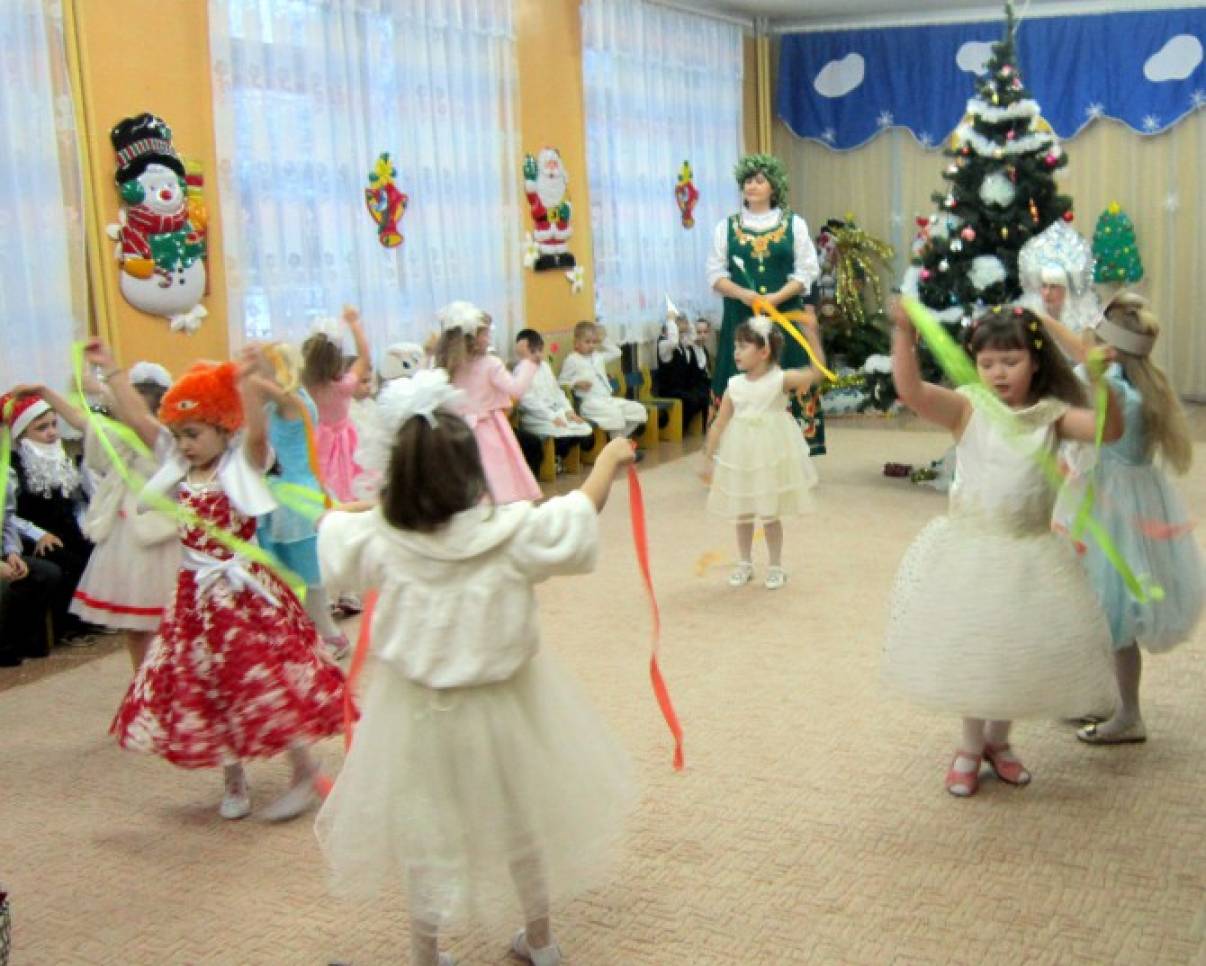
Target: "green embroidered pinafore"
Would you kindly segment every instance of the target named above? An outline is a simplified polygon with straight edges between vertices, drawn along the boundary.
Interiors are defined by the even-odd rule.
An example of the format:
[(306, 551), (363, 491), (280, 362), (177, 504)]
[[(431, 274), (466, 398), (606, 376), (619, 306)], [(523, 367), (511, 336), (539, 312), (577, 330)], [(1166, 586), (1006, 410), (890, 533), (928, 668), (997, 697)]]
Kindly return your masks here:
[[(756, 232), (742, 227), (739, 213), (729, 217), (727, 232), (728, 270), (731, 280), (743, 287), (751, 287), (762, 295), (777, 291), (786, 284), (795, 267), (793, 224), (793, 212), (784, 208), (778, 225), (766, 231)], [(723, 319), (717, 346), (712, 389), (718, 404), (730, 378), (738, 372), (733, 356), (735, 330), (752, 315), (750, 308), (737, 299), (725, 298)], [(825, 454), (824, 420), (819, 395), (814, 388), (801, 402), (797, 397), (792, 400), (792, 414), (800, 426), (813, 456)], [(807, 366), (810, 362), (804, 349), (784, 331), (784, 347), (780, 360), (781, 367), (785, 369)], [(802, 296), (796, 296), (777, 307), (785, 314), (804, 308)], [(735, 255), (744, 261), (744, 273), (734, 260)]]

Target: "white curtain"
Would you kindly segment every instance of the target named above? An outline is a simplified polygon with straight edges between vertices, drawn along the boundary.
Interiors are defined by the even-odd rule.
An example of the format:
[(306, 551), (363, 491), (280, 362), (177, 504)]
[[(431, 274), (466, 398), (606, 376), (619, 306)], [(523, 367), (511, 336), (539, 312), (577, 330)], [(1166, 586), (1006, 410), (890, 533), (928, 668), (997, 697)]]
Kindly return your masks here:
[[(209, 0), (217, 143), (232, 346), (251, 338), (304, 339), (318, 318), (337, 316), (344, 302), (360, 306), (375, 357), (388, 342), (422, 339), (433, 326), (435, 309), (453, 299), (471, 299), (494, 316), (501, 336), (511, 331), (522, 315), (522, 239), (515, 115), (515, 34), (510, 0)], [(401, 223), (402, 246), (390, 250), (380, 244), (364, 198), (369, 173), (382, 152), (388, 152), (397, 171), (396, 184), (411, 200)]]
[[(663, 323), (666, 294), (691, 313), (714, 310), (718, 304), (705, 279), (705, 265), (715, 223), (740, 205), (732, 171), (742, 152), (742, 33), (738, 26), (637, 0), (585, 0), (582, 5), (584, 90), (598, 316), (617, 340), (638, 341), (651, 337)], [(682, 162), (690, 161), (699, 195), (692, 229), (684, 229), (673, 193)]]
[(59, 390), (67, 386), (71, 370), (70, 344), (85, 331), (82, 195), (73, 110), (66, 65), (61, 4), (33, 0), (4, 0), (0, 9), (0, 257), (0, 393), (19, 383), (45, 383)]

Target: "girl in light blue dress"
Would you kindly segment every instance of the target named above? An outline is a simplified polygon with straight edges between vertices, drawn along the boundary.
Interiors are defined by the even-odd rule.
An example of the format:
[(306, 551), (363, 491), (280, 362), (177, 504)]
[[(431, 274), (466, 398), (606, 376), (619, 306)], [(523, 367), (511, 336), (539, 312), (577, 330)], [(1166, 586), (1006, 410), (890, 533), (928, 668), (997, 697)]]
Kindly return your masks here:
[[(301, 356), (293, 346), (280, 343), (263, 347), (264, 370), (268, 377), (260, 383), (271, 400), (268, 407), (268, 434), (277, 462), (268, 482), (289, 484), (320, 493), (323, 489), (311, 466), (308, 433), (312, 433), (318, 417), (316, 404), (300, 383)], [(344, 657), (350, 648), (347, 639), (334, 623), (318, 564), (316, 527), (311, 520), (283, 503), (278, 508), (258, 520), (258, 543), (307, 584), (305, 607), (327, 646), (336, 658)]]
[[(1120, 695), (1119, 705), (1107, 721), (1082, 726), (1076, 736), (1090, 745), (1145, 742), (1146, 728), (1140, 711), (1139, 690), (1142, 662), (1140, 646), (1152, 653), (1165, 652), (1191, 636), (1203, 606), (1203, 572), (1200, 554), (1184, 504), (1155, 458), (1180, 475), (1188, 471), (1194, 454), (1186, 416), (1164, 373), (1149, 359), (1160, 327), (1145, 299), (1130, 292), (1114, 297), (1085, 340), (1048, 317), (1043, 322), (1070, 355), (1083, 361), (1088, 348), (1103, 344), (1112, 363), (1105, 375), (1124, 410), (1125, 432), (1119, 440), (1103, 447), (1093, 481), (1097, 492), (1094, 512), (1134, 574), (1162, 589), (1145, 602), (1138, 601), (1093, 539), (1084, 541), (1085, 566), (1106, 614), (1111, 633)], [(1063, 503), (1070, 518), (1079, 499), (1074, 485)]]

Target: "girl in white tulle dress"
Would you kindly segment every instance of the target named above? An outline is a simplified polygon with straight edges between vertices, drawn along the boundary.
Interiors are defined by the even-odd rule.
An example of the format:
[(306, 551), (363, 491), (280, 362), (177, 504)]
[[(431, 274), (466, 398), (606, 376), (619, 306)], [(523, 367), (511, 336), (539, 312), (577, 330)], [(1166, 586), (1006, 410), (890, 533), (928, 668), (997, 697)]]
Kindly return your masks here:
[(754, 572), (751, 555), (755, 522), (761, 520), (769, 555), (766, 589), (780, 589), (787, 580), (781, 562), (783, 538), (782, 517), (800, 514), (809, 507), (809, 491), (818, 481), (807, 446), (788, 408), (791, 394), (809, 391), (819, 377), (813, 368), (782, 370), (777, 362), (783, 346), (783, 335), (766, 317), (753, 317), (735, 330), (734, 356), (740, 374), (731, 377), (706, 443), (704, 477), (711, 485), (707, 506), (710, 512), (736, 521), (739, 560), (729, 578), (730, 586), (739, 587), (751, 582)]
[(1140, 711), (1139, 691), (1142, 663), (1140, 646), (1152, 653), (1166, 652), (1191, 636), (1202, 612), (1204, 591), (1202, 559), (1184, 503), (1155, 458), (1180, 475), (1188, 471), (1193, 458), (1193, 447), (1186, 416), (1164, 373), (1149, 359), (1159, 332), (1159, 323), (1143, 298), (1130, 292), (1115, 297), (1083, 337), (1054, 319), (1044, 317), (1043, 322), (1072, 358), (1083, 361), (1090, 345), (1104, 345), (1112, 363), (1105, 376), (1123, 408), (1126, 425), (1122, 438), (1101, 450), (1098, 467), (1079, 465), (1081, 486), (1071, 485), (1057, 510), (1057, 524), (1071, 525), (1086, 480), (1092, 478), (1096, 493), (1095, 512), (1132, 571), (1160, 587), (1163, 593), (1139, 601), (1093, 540), (1083, 542), (1085, 568), (1105, 610), (1110, 627), (1120, 702), (1109, 720), (1080, 728), (1078, 738), (1093, 745), (1145, 742), (1147, 730)]
[[(975, 794), (983, 759), (1003, 782), (1024, 786), (1032, 777), (1009, 747), (1011, 720), (1027, 716), (1070, 716), (1092, 707), (1112, 706), (1115, 692), (1105, 617), (1073, 549), (1050, 530), (1055, 494), (1043, 466), (1062, 440), (1093, 440), (1096, 414), (1083, 406), (1083, 389), (1035, 315), (1021, 308), (993, 308), (973, 326), (967, 343), (982, 384), (953, 390), (921, 381), (911, 323), (898, 304), (892, 311), (896, 327), (893, 351), (894, 378), (901, 401), (926, 419), (950, 430), (956, 441), (956, 471), (947, 514), (930, 523), (907, 550), (894, 586), (883, 659), (883, 678), (887, 687), (926, 707), (963, 717), (962, 739), (945, 779), (947, 791), (961, 797)], [(1116, 397), (1109, 392), (1104, 438), (1111, 442), (1122, 435), (1123, 419)]]
[(372, 622), (372, 663), (360, 721), (343, 768), (318, 818), (317, 832), (339, 892), (370, 894), (392, 885), (408, 889), (413, 964), (448, 966), (452, 958), (438, 952), (437, 934), (470, 918), (488, 923), (512, 910), (517, 893), (526, 924), (512, 940), (512, 952), (538, 966), (556, 966), (562, 960), (549, 928), (550, 905), (599, 879), (635, 798), (626, 755), (568, 674), (541, 648), (533, 585), (553, 576), (593, 571), (598, 547), (598, 517), (617, 469), (634, 458), (631, 442), (617, 439), (604, 449), (581, 489), (542, 503), (491, 504), (475, 434), (457, 413), (462, 401), (443, 370), (427, 370), (387, 385), (378, 397), (377, 426), (359, 450), (367, 469), (379, 471), (386, 481), (378, 508), (362, 513), (330, 512), (319, 526), (319, 555), (324, 578), (338, 589), (379, 591)]

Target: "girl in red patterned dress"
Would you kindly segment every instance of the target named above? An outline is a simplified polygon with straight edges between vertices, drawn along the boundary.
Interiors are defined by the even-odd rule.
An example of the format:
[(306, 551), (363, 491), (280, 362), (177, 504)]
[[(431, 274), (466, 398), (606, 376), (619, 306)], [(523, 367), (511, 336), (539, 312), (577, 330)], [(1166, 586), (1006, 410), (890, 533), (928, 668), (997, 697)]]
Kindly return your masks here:
[[(110, 729), (124, 748), (155, 753), (184, 768), (225, 767), (225, 794), (218, 812), (226, 819), (243, 818), (252, 808), (241, 760), (289, 753), (294, 771), (290, 790), (260, 813), (267, 820), (291, 819), (316, 803), (318, 772), (306, 744), (342, 732), (344, 677), (337, 665), (325, 656), (319, 633), (292, 591), (270, 570), (235, 553), (193, 519), (180, 523), (182, 558), (174, 598)], [(197, 363), (166, 393), (158, 416), (172, 434), (159, 446), (165, 462), (145, 488), (171, 497), (205, 523), (248, 542), (254, 539), (256, 517), (276, 508), (262, 476), (274, 459), (266, 435), (265, 402), (249, 369), (241, 374), (235, 363)], [(90, 361), (104, 363), (105, 349), (96, 343), (89, 347)]]

